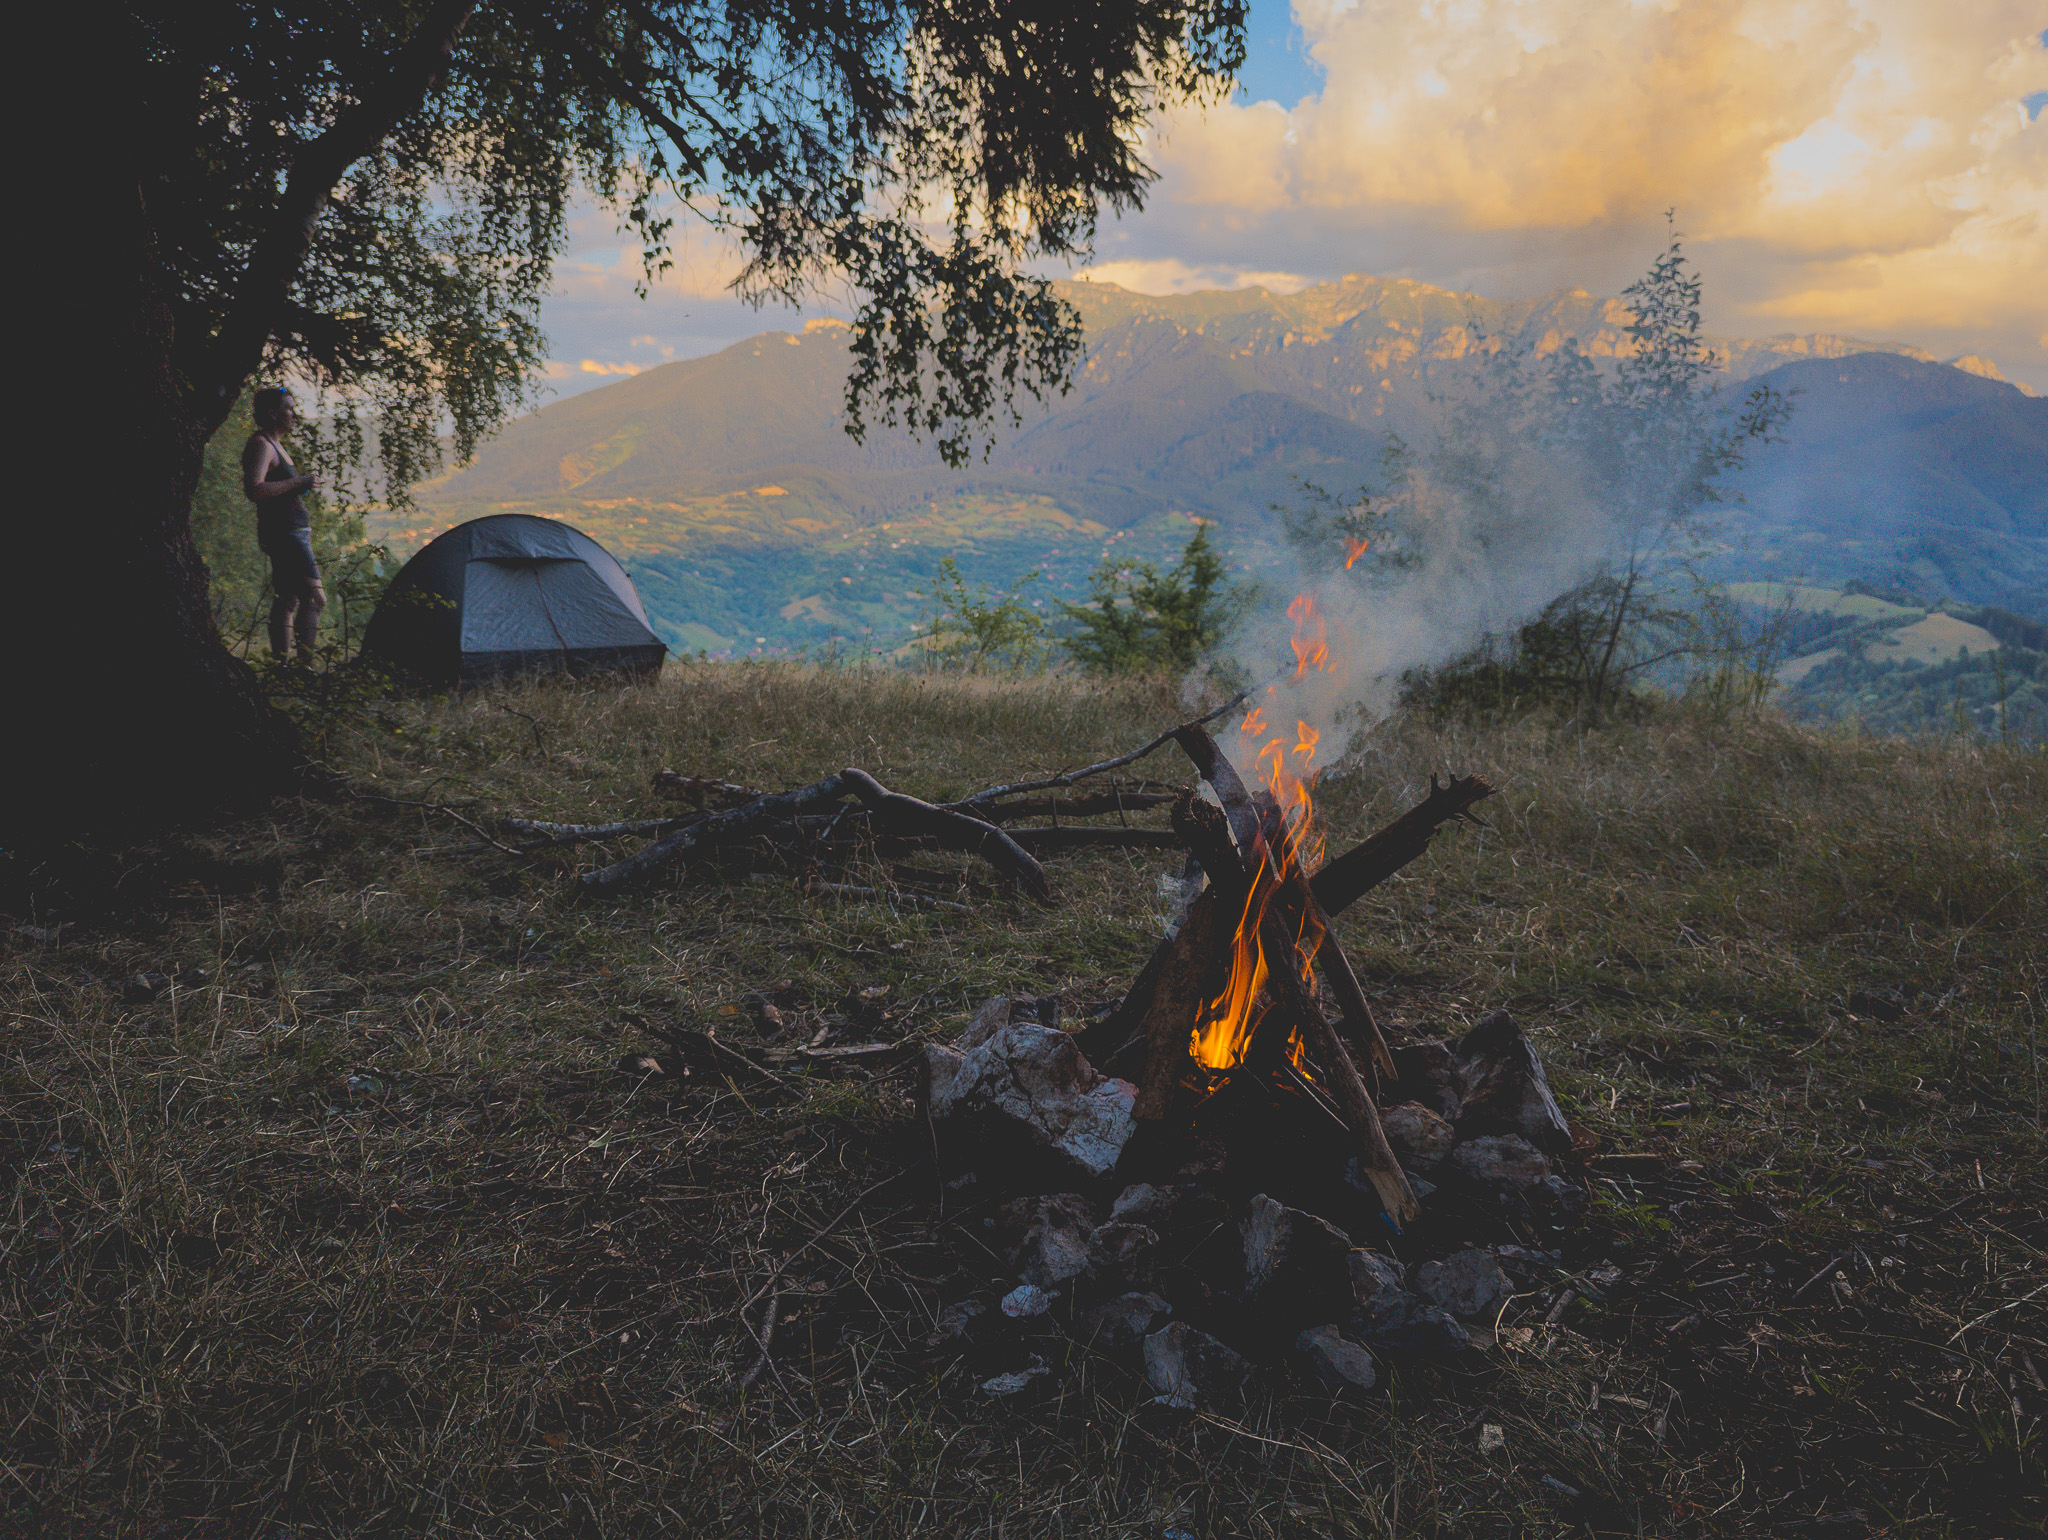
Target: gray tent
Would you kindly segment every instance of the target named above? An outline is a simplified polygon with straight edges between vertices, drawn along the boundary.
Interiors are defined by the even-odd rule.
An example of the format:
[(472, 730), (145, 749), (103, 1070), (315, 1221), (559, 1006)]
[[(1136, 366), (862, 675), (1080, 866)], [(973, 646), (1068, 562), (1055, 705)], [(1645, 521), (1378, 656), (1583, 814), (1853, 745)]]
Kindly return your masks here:
[(416, 553), (389, 585), (364, 634), (364, 657), (433, 685), (465, 685), (524, 674), (658, 671), (668, 649), (650, 631), (642, 601), (620, 564), (592, 538), (559, 521), (508, 513), (469, 521), (439, 536)]

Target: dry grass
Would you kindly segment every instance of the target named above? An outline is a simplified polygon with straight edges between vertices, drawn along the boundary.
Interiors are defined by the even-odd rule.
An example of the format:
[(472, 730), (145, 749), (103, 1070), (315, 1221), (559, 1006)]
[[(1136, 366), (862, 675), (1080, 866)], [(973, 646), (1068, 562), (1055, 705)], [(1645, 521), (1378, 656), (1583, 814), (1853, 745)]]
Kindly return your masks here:
[[(1411, 801), (1432, 768), (1485, 771), (1500, 787), (1485, 835), (1462, 829), (1346, 917), (1347, 938), (1385, 1016), (1408, 1031), (1450, 1031), (1503, 1003), (1535, 1030), (1573, 1112), (1627, 1160), (1595, 1162), (1601, 1205), (1567, 1263), (1575, 1298), (1548, 1328), (1554, 1289), (1517, 1299), (1491, 1368), (1468, 1375), (1402, 1370), (1381, 1402), (1346, 1410), (1273, 1376), (1239, 1417), (1156, 1422), (1135, 1376), (1051, 1336), (1060, 1391), (1022, 1411), (978, 1397), (969, 1369), (920, 1345), (939, 1304), (985, 1284), (937, 1217), (927, 1174), (886, 1187), (792, 1270), (779, 1309), (777, 1371), (741, 1392), (754, 1351), (734, 1308), (853, 1194), (915, 1160), (923, 1135), (900, 1079), (856, 1073), (777, 1088), (617, 1077), (619, 1053), (648, 1046), (630, 1019), (683, 1012), (745, 1038), (748, 994), (773, 989), (793, 1039), (837, 1016), (860, 1036), (942, 1035), (992, 992), (1059, 992), (1076, 1005), (1113, 998), (1150, 949), (1158, 853), (1061, 859), (1051, 908), (983, 892), (971, 862), (920, 858), (976, 899), (974, 915), (805, 901), (763, 861), (607, 904), (571, 897), (572, 852), (522, 862), (483, 850), (452, 817), (395, 801), (310, 804), (57, 873), (6, 942), (0, 1524), (53, 1535), (626, 1533), (1311, 1536), (1557, 1534), (2021, 1535), (2043, 1525), (2040, 1418), (2048, 1369), (2040, 938), (2048, 929), (2048, 759), (1981, 746), (1832, 739), (1789, 727), (1663, 718), (1589, 737), (1541, 723), (1383, 730), (1325, 793), (1336, 847)], [(1124, 748), (1179, 714), (1169, 693), (1042, 682), (983, 686), (738, 665), (672, 671), (661, 686), (389, 704), (333, 736), (339, 766), (380, 796), (549, 819), (651, 813), (654, 768), (782, 786), (852, 763), (928, 797)], [(123, 981), (148, 969), (181, 979), (162, 999), (130, 1004)], [(1850, 997), (1890, 988), (1906, 1014), (1881, 1023)], [(1504, 1453), (1478, 1453), (1481, 1425), (1506, 1429)]]

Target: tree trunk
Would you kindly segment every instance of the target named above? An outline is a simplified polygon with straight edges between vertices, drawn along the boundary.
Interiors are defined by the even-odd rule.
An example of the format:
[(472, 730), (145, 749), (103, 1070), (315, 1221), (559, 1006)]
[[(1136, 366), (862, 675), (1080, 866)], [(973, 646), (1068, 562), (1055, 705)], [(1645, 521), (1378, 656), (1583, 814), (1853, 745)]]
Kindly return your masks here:
[(190, 538), (189, 513), (207, 434), (171, 361), (175, 327), (158, 278), (147, 213), (133, 182), (108, 197), (103, 182), (97, 188), (92, 258), (53, 278), (52, 313), (64, 319), (71, 385), (49, 381), (33, 411), (32, 488), (6, 519), (18, 566), (7, 607), (19, 704), (7, 713), (18, 736), (9, 756), (14, 792), (0, 801), (0, 844), (28, 856), (82, 835), (130, 835), (214, 810), (255, 804), (292, 784), (303, 764), (292, 725), (264, 696), (251, 669), (225, 650), (211, 612), (207, 572)]

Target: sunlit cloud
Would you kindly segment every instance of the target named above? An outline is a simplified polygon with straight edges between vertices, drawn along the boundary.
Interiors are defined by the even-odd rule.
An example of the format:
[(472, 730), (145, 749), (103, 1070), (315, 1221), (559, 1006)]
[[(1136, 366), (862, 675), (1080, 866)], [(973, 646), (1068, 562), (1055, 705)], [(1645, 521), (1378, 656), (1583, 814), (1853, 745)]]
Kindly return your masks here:
[(1249, 283), (1274, 270), (1323, 278), (1364, 270), (1508, 296), (1579, 283), (1611, 292), (1644, 266), (1672, 206), (1709, 283), (1710, 322), (1727, 332), (1827, 329), (1910, 339), (1939, 352), (1980, 352), (2048, 387), (2048, 118), (2039, 110), (2048, 81), (2040, 0), (1623, 0), (1298, 0), (1294, 11), (1324, 87), (1287, 110), (1273, 101), (1235, 102), (1162, 121), (1146, 147), (1163, 176), (1144, 215), (1105, 231), (1094, 273), (1151, 292)]
[(1216, 289), (1262, 288), (1289, 295), (1311, 285), (1316, 280), (1298, 273), (1261, 271), (1223, 266), (1194, 267), (1174, 257), (1148, 260), (1113, 261), (1078, 270), (1073, 276), (1084, 280), (1103, 282), (1149, 294), (1177, 294)]

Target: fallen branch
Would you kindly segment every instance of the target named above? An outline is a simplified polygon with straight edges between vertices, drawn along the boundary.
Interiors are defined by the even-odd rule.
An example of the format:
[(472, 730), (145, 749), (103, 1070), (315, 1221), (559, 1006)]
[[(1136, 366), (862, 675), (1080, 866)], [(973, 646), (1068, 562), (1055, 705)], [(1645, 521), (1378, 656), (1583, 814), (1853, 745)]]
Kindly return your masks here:
[(501, 820), (500, 827), (509, 834), (528, 837), (528, 842), (523, 848), (528, 852), (561, 845), (627, 836), (653, 837), (668, 833), (695, 819), (686, 817), (650, 820), (625, 821), (601, 824), (575, 824), (511, 818)]
[(971, 815), (888, 790), (866, 772), (851, 767), (840, 774), (841, 785), (860, 799), (878, 821), (898, 826), (890, 832), (911, 832), (932, 835), (942, 847), (972, 852), (1025, 884), (1037, 897), (1049, 901), (1052, 889), (1042, 866), (1012, 836), (996, 826)]
[(1170, 829), (1134, 829), (1114, 827), (1071, 826), (1041, 827), (1013, 828), (1006, 831), (1010, 838), (1023, 849), (1036, 854), (1085, 846), (1134, 849), (1182, 849), (1181, 838)]
[(757, 1061), (750, 1055), (719, 1040), (713, 1031), (679, 1027), (662, 1027), (637, 1016), (627, 1016), (629, 1020), (652, 1036), (675, 1050), (687, 1061), (728, 1072), (743, 1071), (767, 1084), (786, 1089), (791, 1085), (787, 1078)]
[(1171, 804), (1178, 793), (1165, 791), (1114, 791), (1084, 796), (1065, 801), (1055, 797), (1033, 798), (993, 805), (979, 800), (944, 805), (994, 823), (1005, 823), (1022, 817), (1093, 817), (1107, 814), (1146, 810)]
[(841, 772), (792, 791), (763, 797), (741, 806), (695, 820), (612, 865), (579, 875), (578, 883), (586, 891), (611, 891), (688, 856), (697, 847), (749, 833), (763, 823), (837, 800), (851, 790)]

